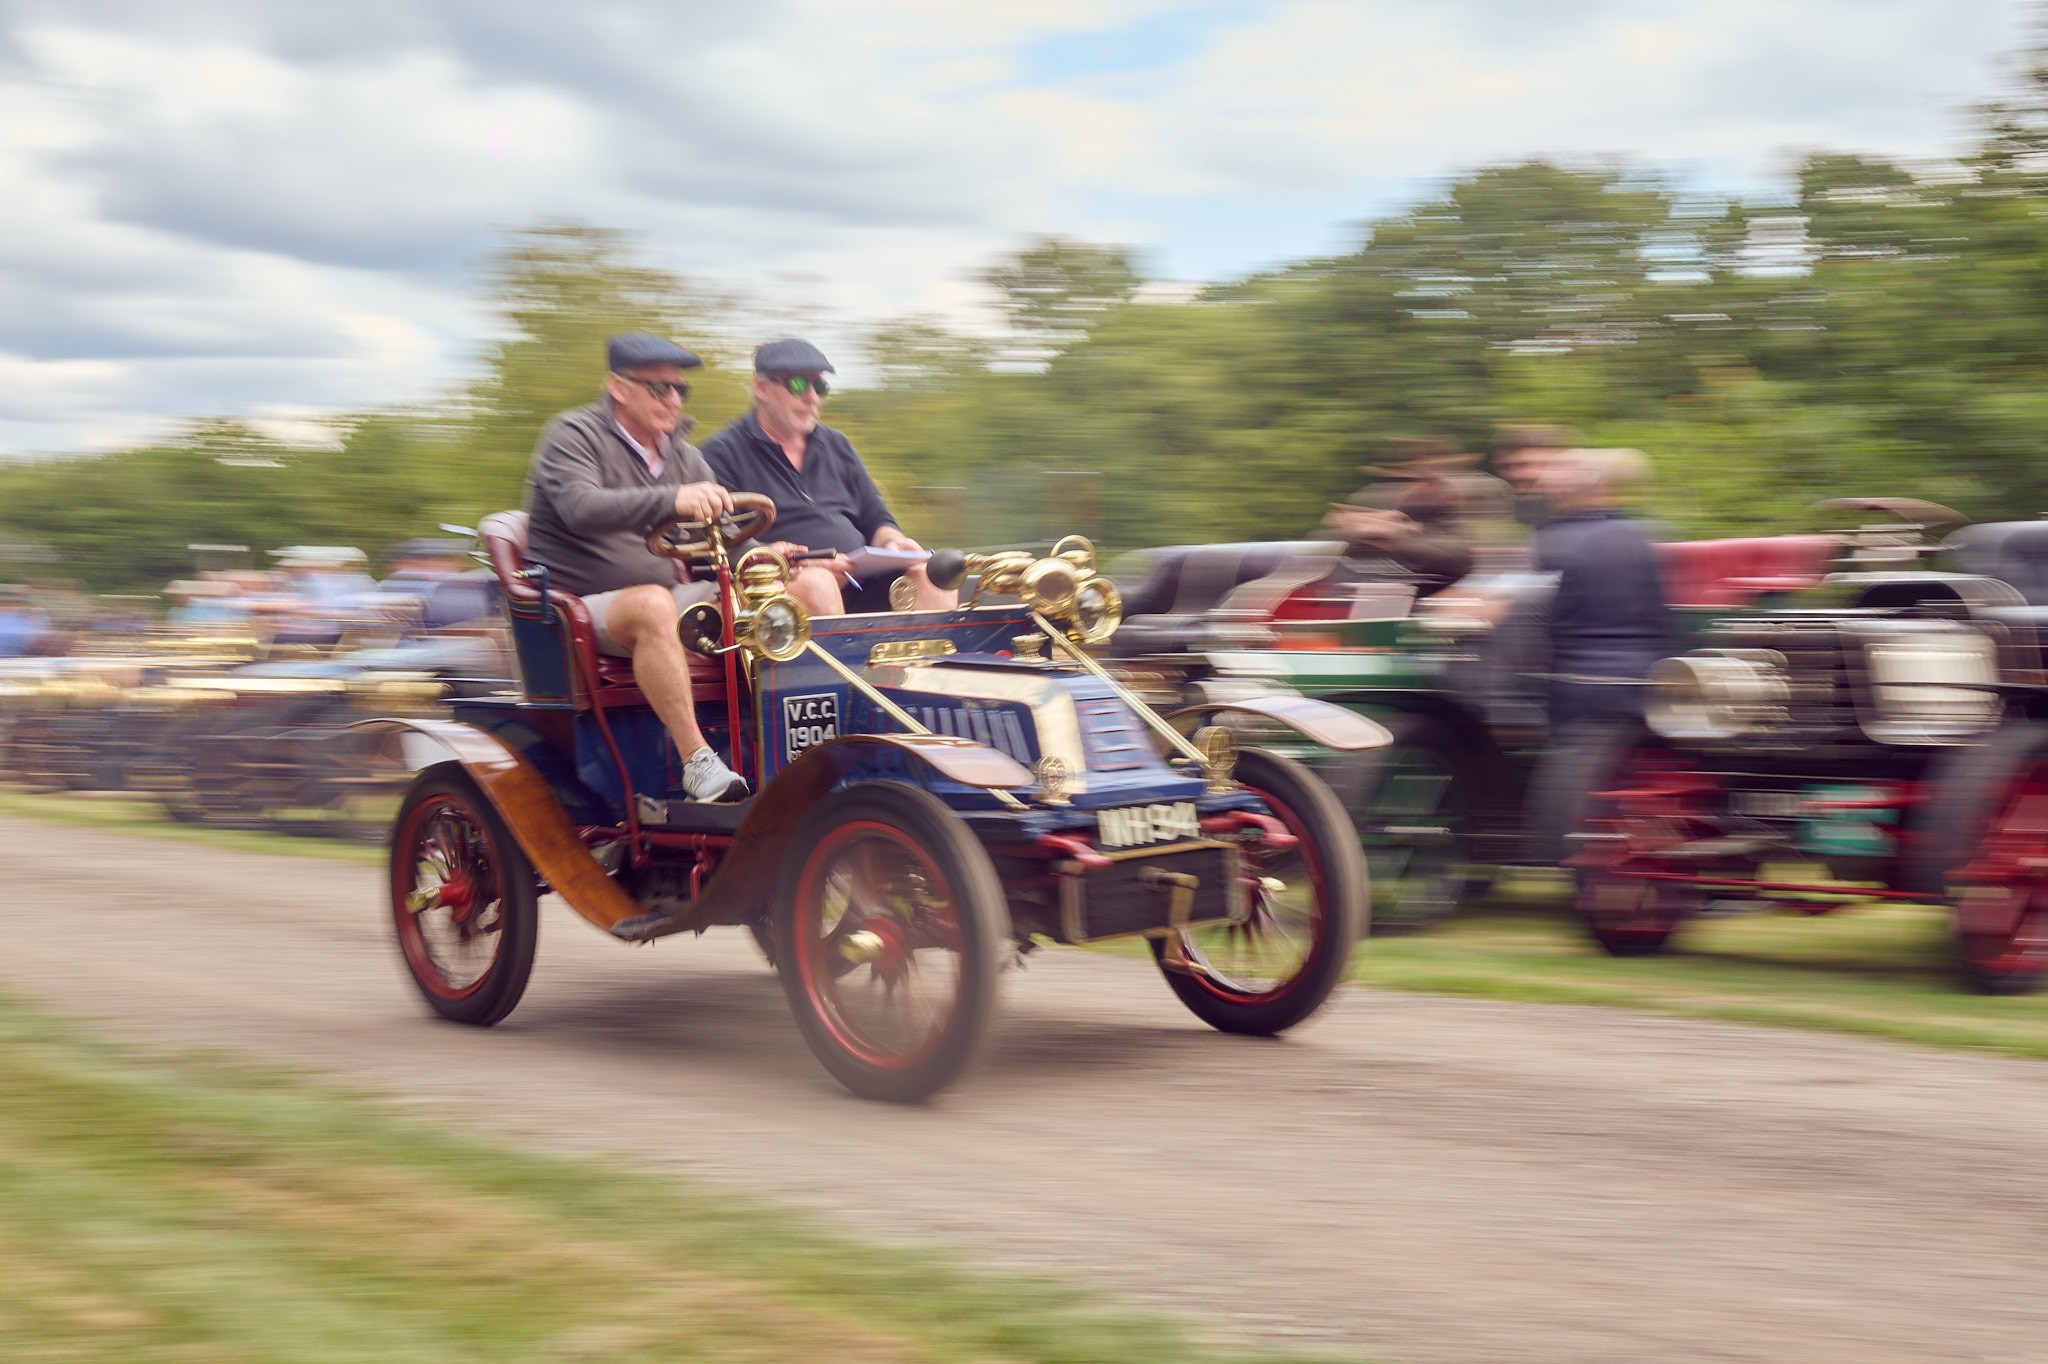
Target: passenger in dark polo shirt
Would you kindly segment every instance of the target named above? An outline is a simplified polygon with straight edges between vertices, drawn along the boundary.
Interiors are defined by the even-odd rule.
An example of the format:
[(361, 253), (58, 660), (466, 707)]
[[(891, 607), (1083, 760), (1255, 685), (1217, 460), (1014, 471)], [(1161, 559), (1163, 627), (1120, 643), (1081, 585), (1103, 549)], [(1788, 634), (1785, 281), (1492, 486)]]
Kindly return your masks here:
[[(772, 498), (777, 506), (776, 536), (815, 550), (836, 549), (841, 557), (820, 562), (835, 581), (841, 601), (823, 604), (850, 613), (891, 611), (890, 587), (898, 573), (854, 577), (845, 556), (867, 546), (918, 551), (918, 544), (902, 532), (853, 446), (843, 433), (818, 422), (832, 367), (824, 354), (806, 340), (788, 339), (765, 344), (756, 351), (752, 410), (703, 445), (703, 454), (727, 490), (759, 492)], [(900, 572), (913, 588), (912, 605), (919, 610), (957, 606), (957, 593), (933, 588), (919, 562)], [(806, 600), (824, 615), (837, 613)]]

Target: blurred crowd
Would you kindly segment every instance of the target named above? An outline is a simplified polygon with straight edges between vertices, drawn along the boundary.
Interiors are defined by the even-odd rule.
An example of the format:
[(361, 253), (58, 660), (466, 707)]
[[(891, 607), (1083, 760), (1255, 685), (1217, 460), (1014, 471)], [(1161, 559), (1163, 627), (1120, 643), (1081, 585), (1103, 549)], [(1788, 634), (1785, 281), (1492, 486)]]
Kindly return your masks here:
[(158, 597), (92, 596), (64, 579), (0, 584), (0, 658), (65, 656), (116, 639), (161, 628), (175, 632), (247, 635), (262, 645), (331, 648), (353, 633), (406, 634), (490, 621), (495, 615), (495, 587), (489, 573), (469, 562), (465, 541), (421, 537), (394, 545), (385, 557), (385, 577), (373, 577), (364, 551), (348, 546), (291, 546), (274, 551), (272, 568), (210, 567), (165, 584)]

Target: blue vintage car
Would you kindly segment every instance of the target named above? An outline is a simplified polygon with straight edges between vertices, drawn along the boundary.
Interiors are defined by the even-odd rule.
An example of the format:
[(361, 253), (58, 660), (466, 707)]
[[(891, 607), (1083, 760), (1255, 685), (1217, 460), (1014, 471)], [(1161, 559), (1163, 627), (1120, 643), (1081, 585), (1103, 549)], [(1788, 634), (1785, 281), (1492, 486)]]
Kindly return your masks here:
[(1052, 554), (934, 555), (935, 581), (973, 580), (962, 608), (810, 619), (785, 589), (791, 567), (772, 549), (738, 547), (773, 521), (768, 499), (740, 494), (733, 518), (657, 531), (649, 544), (716, 577), (721, 595), (682, 619), (701, 728), (758, 795), (724, 806), (684, 800), (677, 752), (622, 660), (599, 654), (584, 606), (526, 560), (524, 513), (490, 516), (479, 530), (505, 595), (521, 684), (518, 695), (455, 698), (452, 718), (377, 721), (433, 736), (451, 755), (419, 772), (397, 815), (391, 843), (391, 914), (405, 961), (430, 1007), (449, 1020), (489, 1026), (520, 1000), (534, 956), (539, 892), (552, 888), (582, 917), (626, 943), (722, 926), (751, 927), (771, 954), (805, 1039), (829, 1071), (857, 1095), (917, 1101), (961, 1076), (985, 1048), (1004, 965), (1040, 944), (1143, 938), (1174, 993), (1205, 1022), (1229, 1032), (1276, 1034), (1313, 1013), (1341, 979), (1369, 903), (1357, 837), (1328, 789), (1292, 759), (1234, 742), (1245, 725), (1292, 727), (1331, 747), (1370, 747), (1388, 736), (1371, 721), (1301, 697), (1261, 698), (1163, 717), (1151, 711), (1083, 651), (1116, 629), (1121, 605), (1085, 539), (1064, 540)]

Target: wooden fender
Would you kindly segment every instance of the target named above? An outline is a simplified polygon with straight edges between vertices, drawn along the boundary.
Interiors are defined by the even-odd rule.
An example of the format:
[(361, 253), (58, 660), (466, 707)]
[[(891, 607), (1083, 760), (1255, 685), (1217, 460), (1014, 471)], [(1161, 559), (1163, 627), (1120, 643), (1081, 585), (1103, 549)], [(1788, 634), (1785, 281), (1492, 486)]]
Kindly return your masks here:
[(572, 824), (545, 779), (531, 763), (488, 732), (452, 721), (422, 718), (382, 718), (359, 722), (350, 728), (411, 730), (441, 743), (471, 776), (504, 821), (540, 876), (582, 917), (606, 931), (644, 910), (606, 874)]
[(1178, 728), (1189, 730), (1199, 719), (1228, 710), (1259, 715), (1285, 724), (1320, 746), (1341, 750), (1360, 750), (1386, 746), (1394, 740), (1390, 731), (1381, 724), (1335, 704), (1299, 695), (1272, 695), (1217, 702), (1174, 710), (1166, 718)]

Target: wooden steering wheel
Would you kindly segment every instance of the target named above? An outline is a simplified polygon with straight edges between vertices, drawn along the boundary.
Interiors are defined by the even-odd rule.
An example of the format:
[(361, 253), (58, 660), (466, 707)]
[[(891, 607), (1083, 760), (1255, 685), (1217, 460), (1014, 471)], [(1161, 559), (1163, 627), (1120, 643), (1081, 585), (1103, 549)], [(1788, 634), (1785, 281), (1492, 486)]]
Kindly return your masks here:
[[(774, 523), (776, 512), (772, 499), (760, 493), (736, 492), (732, 494), (733, 512), (714, 521), (690, 520), (675, 515), (665, 518), (651, 529), (646, 538), (647, 549), (659, 556), (690, 561), (710, 559), (713, 546), (713, 531), (728, 552), (769, 529)], [(671, 531), (684, 531), (682, 537), (671, 537)]]

